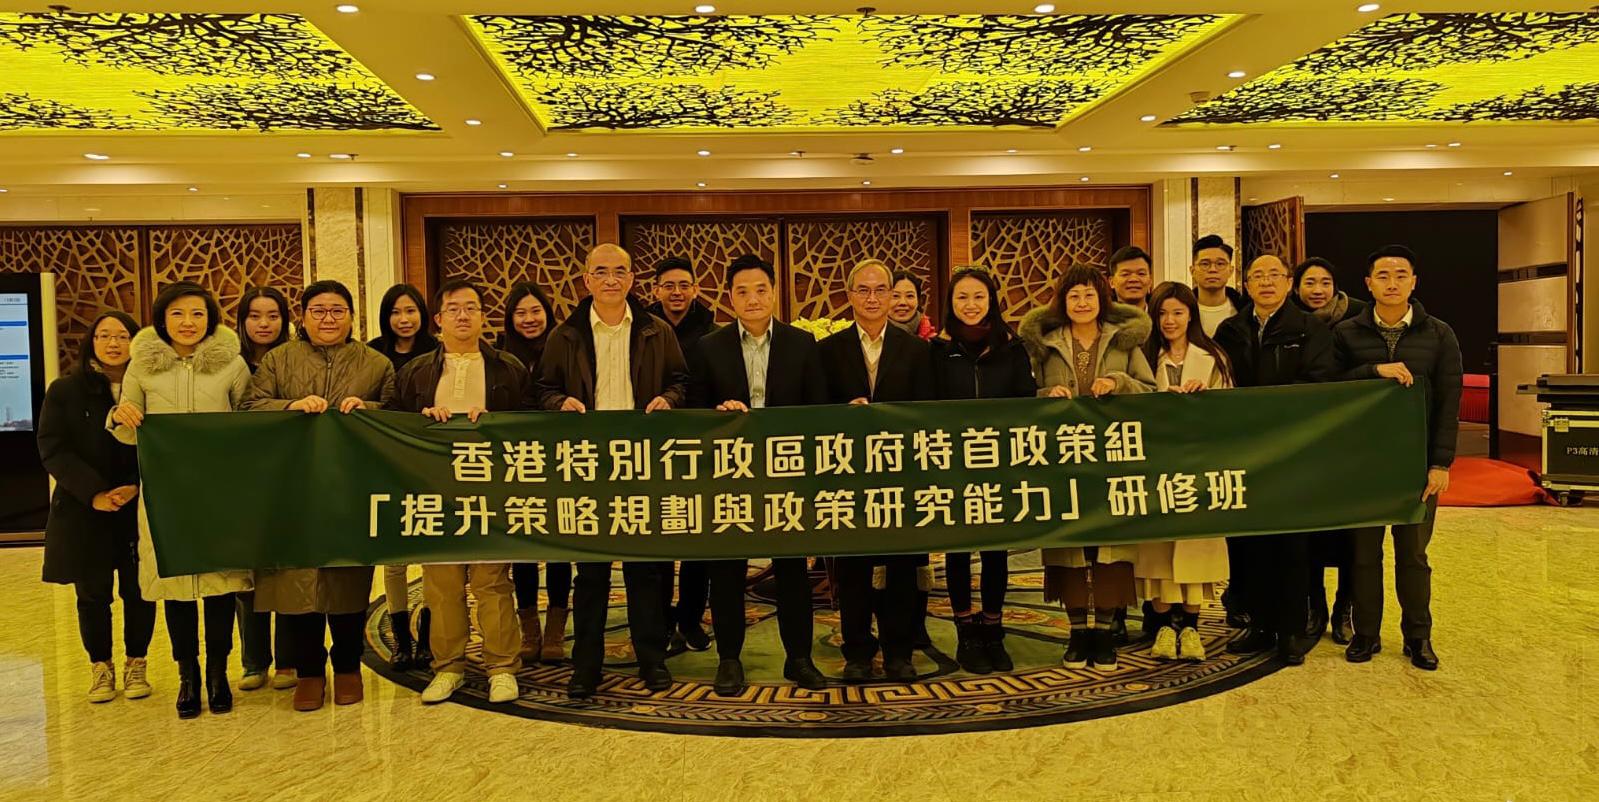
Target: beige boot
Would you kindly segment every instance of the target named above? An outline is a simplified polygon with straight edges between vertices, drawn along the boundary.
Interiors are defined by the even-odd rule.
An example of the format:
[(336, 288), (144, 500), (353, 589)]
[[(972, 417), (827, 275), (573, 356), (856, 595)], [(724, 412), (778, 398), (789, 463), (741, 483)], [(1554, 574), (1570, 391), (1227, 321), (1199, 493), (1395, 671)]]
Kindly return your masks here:
[(564, 643), (568, 613), (568, 608), (551, 606), (547, 610), (542, 642), (541, 659), (546, 662), (560, 661), (566, 658)]
[(526, 608), (517, 611), (522, 633), (522, 640), (519, 655), (522, 661), (529, 664), (537, 661), (539, 657), (542, 641), (541, 631), (537, 608)]

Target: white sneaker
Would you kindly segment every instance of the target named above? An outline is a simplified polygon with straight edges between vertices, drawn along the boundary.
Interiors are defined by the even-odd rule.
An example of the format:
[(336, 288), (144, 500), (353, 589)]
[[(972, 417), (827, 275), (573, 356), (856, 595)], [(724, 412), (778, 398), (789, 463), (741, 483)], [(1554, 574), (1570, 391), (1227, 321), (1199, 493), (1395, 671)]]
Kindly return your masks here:
[(423, 692), (421, 696), (422, 702), (426, 704), (440, 703), (449, 699), (465, 682), (464, 674), (456, 672), (441, 672), (436, 675)]
[(1178, 655), (1178, 639), (1176, 631), (1171, 626), (1162, 626), (1158, 631), (1153, 645), (1150, 650), (1150, 656), (1156, 659), (1167, 660), (1176, 660)]
[(494, 703), (506, 703), (516, 700), (520, 694), (519, 688), (514, 674), (501, 673), (493, 675), (489, 678), (489, 702)]
[(260, 689), (266, 685), (267, 681), (267, 674), (263, 671), (257, 671), (255, 672), (249, 672), (244, 674), (238, 686), (241, 691), (248, 691)]
[(92, 703), (102, 703), (110, 701), (116, 697), (115, 673), (111, 662), (94, 662), (91, 668), (91, 686), (88, 693), (88, 700)]
[(125, 699), (137, 699), (149, 696), (153, 690), (146, 677), (146, 658), (130, 658), (126, 661), (123, 682)]
[(274, 671), (271, 681), (271, 685), (274, 690), (284, 690), (296, 687), (298, 681), (296, 669), (287, 669), (279, 668)]
[(1202, 661), (1206, 659), (1206, 651), (1202, 640), (1196, 628), (1186, 626), (1179, 635), (1179, 651), (1181, 659), (1191, 661)]

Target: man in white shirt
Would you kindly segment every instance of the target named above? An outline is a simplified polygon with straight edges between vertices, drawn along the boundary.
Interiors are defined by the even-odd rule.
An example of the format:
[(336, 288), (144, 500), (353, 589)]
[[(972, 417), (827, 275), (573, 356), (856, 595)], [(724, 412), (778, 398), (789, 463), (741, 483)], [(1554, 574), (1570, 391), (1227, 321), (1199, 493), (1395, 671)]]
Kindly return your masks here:
[(1194, 262), (1191, 266), (1191, 277), (1196, 292), (1203, 332), (1213, 337), (1220, 324), (1237, 313), (1245, 304), (1242, 295), (1230, 285), (1234, 272), (1233, 260), (1234, 250), (1219, 235), (1211, 234), (1196, 240), (1193, 247)]

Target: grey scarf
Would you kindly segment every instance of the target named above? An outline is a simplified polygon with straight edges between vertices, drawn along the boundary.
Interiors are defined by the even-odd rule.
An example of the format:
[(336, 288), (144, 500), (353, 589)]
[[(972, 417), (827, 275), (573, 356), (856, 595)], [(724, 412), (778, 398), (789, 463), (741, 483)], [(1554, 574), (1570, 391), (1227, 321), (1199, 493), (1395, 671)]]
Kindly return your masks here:
[(1319, 309), (1312, 311), (1312, 315), (1326, 324), (1330, 327), (1341, 321), (1344, 317), (1349, 307), (1349, 297), (1345, 291), (1338, 291), (1334, 299)]

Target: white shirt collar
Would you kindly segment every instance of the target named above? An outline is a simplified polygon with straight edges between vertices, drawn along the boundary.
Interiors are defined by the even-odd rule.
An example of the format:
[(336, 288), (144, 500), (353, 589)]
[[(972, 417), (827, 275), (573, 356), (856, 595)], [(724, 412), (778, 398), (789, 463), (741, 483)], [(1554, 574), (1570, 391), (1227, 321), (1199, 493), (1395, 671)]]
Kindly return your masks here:
[(631, 304), (627, 304), (624, 308), (624, 315), (620, 323), (615, 326), (610, 326), (604, 322), (598, 314), (597, 309), (591, 304), (590, 319), (591, 326), (597, 329), (603, 327), (608, 330), (613, 330), (625, 327), (631, 327), (633, 320), (633, 316)]
[(757, 336), (751, 333), (743, 326), (742, 321), (736, 321), (736, 325), (740, 336), (740, 343), (744, 342), (746, 338), (753, 340), (756, 345), (761, 345), (768, 341), (771, 336), (773, 327), (771, 320), (766, 330), (762, 335)]
[(1387, 328), (1407, 328), (1412, 324), (1414, 316), (1414, 304), (1407, 305), (1407, 312), (1396, 325), (1390, 326), (1383, 321), (1373, 307), (1373, 316), (1379, 326)]
[(880, 344), (885, 340), (888, 329), (891, 323), (886, 321), (876, 338), (871, 337), (865, 328), (858, 323), (856, 325), (859, 338), (863, 344), (873, 345)]

